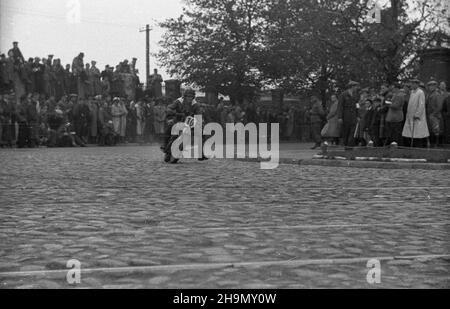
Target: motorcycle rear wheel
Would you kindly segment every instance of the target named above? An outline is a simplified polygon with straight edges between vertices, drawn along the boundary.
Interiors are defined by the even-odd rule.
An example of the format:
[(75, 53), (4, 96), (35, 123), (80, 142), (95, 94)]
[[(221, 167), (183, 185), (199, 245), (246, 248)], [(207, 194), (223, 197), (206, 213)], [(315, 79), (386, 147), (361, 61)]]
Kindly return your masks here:
[(179, 159), (174, 158), (171, 154), (170, 159), (168, 163), (173, 164), (177, 164), (179, 161)]

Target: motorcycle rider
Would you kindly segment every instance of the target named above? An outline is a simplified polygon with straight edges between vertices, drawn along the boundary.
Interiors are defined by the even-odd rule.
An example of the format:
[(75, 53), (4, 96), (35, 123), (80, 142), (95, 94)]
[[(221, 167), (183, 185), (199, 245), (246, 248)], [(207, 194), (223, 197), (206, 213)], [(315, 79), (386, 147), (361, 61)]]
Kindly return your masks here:
[[(172, 129), (175, 124), (179, 122), (185, 122), (186, 117), (198, 115), (202, 115), (203, 111), (202, 106), (195, 100), (196, 96), (196, 93), (193, 89), (189, 88), (184, 91), (183, 97), (176, 100), (171, 104), (167, 107), (166, 122), (166, 129), (164, 139), (164, 143), (161, 147), (161, 150), (165, 153), (166, 159), (166, 163), (170, 157), (170, 149), (167, 149), (167, 146), (170, 140), (171, 136)], [(202, 158), (199, 159), (199, 161), (203, 161), (208, 159), (202, 153)]]

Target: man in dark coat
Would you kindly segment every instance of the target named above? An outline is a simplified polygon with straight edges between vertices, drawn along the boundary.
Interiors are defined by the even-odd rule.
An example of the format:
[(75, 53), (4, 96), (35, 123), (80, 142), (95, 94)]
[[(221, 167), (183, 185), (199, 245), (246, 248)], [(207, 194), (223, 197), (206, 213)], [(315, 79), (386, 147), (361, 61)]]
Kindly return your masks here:
[(57, 108), (49, 111), (48, 119), (49, 133), (49, 137), (47, 145), (47, 147), (56, 147), (58, 144), (58, 139), (62, 136), (60, 135), (62, 127), (65, 125), (64, 116), (62, 111), (58, 106)]
[(433, 80), (428, 83), (429, 94), (426, 99), (426, 103), (427, 119), (431, 135), (431, 143), (437, 147), (439, 147), (440, 137), (444, 132), (444, 121), (442, 113), (443, 106), (443, 102), (442, 98), (438, 89), (438, 83)]
[(162, 97), (162, 84), (163, 80), (161, 75), (159, 74), (157, 69), (155, 69), (154, 72), (154, 74), (150, 76), (151, 82), (151, 86), (153, 90), (153, 93), (155, 98), (159, 98)]
[(9, 124), (10, 120), (7, 114), (8, 112), (7, 110), (8, 108), (6, 100), (3, 99), (3, 96), (0, 92), (0, 146), (3, 147), (6, 143), (4, 140), (4, 136), (3, 132), (4, 128), (5, 127)]
[(0, 57), (0, 92), (2, 93), (6, 92), (13, 87), (9, 77), (7, 64), (7, 60), (5, 54), (1, 54)]
[(16, 99), (9, 95), (4, 95), (3, 100), (2, 106), (3, 112), (2, 137), (3, 141), (7, 146), (12, 147), (14, 142), (16, 139), (16, 135), (15, 124), (17, 121), (17, 107), (15, 103)]
[(16, 65), (23, 64), (25, 63), (25, 60), (18, 46), (18, 42), (13, 42), (13, 48), (8, 51), (8, 53), (10, 52), (14, 53), (13, 54), (14, 61)]
[(64, 68), (61, 64), (61, 60), (56, 58), (55, 63), (54, 68), (53, 68), (55, 80), (55, 96), (56, 100), (60, 100), (62, 96), (66, 94), (65, 89), (65, 73)]
[(444, 144), (450, 144), (450, 94), (447, 90), (447, 86), (445, 82), (442, 82), (440, 86), (441, 94), (443, 101), (443, 107), (442, 112), (444, 119), (444, 124), (445, 128), (444, 132), (443, 141)]
[(76, 78), (73, 73), (72, 73), (70, 68), (70, 64), (67, 64), (64, 71), (64, 87), (65, 95), (68, 95), (73, 94), (77, 92), (77, 83)]
[(359, 85), (359, 83), (352, 81), (348, 85), (347, 90), (341, 95), (339, 99), (338, 112), (339, 121), (342, 125), (343, 142), (345, 146), (349, 146), (351, 147), (355, 145), (355, 136), (356, 128), (358, 121), (358, 114), (357, 105), (358, 99), (357, 92)]
[(35, 89), (34, 89), (36, 93), (42, 94), (45, 92), (44, 85), (44, 72), (45, 68), (43, 64), (41, 64), (41, 59), (37, 57), (36, 57), (32, 66), (32, 70), (33, 76), (32, 76)]
[(101, 72), (102, 88), (102, 93), (103, 95), (107, 95), (111, 94), (112, 85), (113, 79), (113, 70), (109, 65), (105, 65), (105, 70)]
[(28, 93), (34, 93), (35, 91), (35, 85), (33, 75), (33, 66), (34, 58), (29, 58), (28, 62), (25, 63), (23, 68), (22, 75), (22, 79), (25, 85), (26, 91)]
[(86, 91), (84, 83), (85, 83), (84, 58), (84, 53), (80, 53), (78, 56), (73, 59), (72, 66), (72, 72), (76, 78), (77, 80), (77, 89), (79, 98), (84, 99), (85, 97)]
[(87, 143), (88, 138), (89, 134), (90, 112), (90, 110), (88, 106), (85, 101), (86, 100), (80, 99), (79, 99), (78, 103), (74, 106), (73, 110), (74, 124), (76, 135), (82, 139), (84, 143)]
[(387, 100), (384, 102), (387, 107), (386, 126), (386, 144), (396, 143), (401, 145), (402, 141), (402, 133), (404, 122), (404, 114), (403, 109), (406, 102), (406, 95), (404, 91), (400, 85), (394, 85), (393, 94), (391, 101)]
[(144, 130), (144, 140), (147, 142), (153, 142), (153, 140), (155, 133), (155, 128), (154, 123), (155, 119), (154, 110), (154, 104), (150, 103), (150, 99), (147, 95), (146, 100), (144, 106), (144, 113), (145, 125), (146, 123)]
[(17, 140), (17, 147), (19, 148), (23, 148), (28, 145), (29, 145), (29, 138), (30, 136), (29, 131), (29, 127), (27, 121), (28, 116), (27, 113), (27, 103), (26, 99), (22, 99), (20, 103), (17, 106), (17, 122), (19, 126), (19, 128)]
[[(258, 122), (257, 117), (256, 107), (254, 102), (251, 102), (246, 109), (245, 114), (246, 112), (247, 122), (248, 123), (256, 123)], [(215, 116), (216, 119), (215, 120), (216, 122), (220, 122), (220, 109), (223, 108), (223, 102), (221, 108), (218, 108), (217, 111), (218, 111)]]
[(382, 133), (381, 135), (384, 114), (387, 112), (387, 109), (382, 107), (383, 101), (383, 97), (376, 97), (373, 102), (372, 108), (368, 111), (366, 120), (368, 121), (369, 134), (374, 147), (382, 147), (384, 144), (382, 140)]
[(322, 103), (315, 95), (311, 99), (311, 107), (309, 111), (308, 110), (308, 115), (310, 119), (312, 135), (315, 144), (312, 149), (316, 149), (320, 147), (322, 141), (321, 132), (323, 127), (323, 123), (326, 116), (323, 108)]

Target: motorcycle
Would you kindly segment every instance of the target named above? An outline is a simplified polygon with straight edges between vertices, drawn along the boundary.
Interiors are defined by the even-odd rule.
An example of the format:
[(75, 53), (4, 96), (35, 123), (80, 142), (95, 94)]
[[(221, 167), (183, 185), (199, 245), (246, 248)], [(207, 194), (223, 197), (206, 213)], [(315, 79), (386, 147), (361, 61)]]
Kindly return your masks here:
[[(190, 116), (188, 116), (185, 120), (183, 129), (179, 135), (172, 135), (169, 140), (165, 149), (164, 148), (165, 156), (164, 162), (172, 164), (176, 164), (179, 162), (180, 158), (174, 157), (172, 153), (172, 146), (175, 141), (181, 137), (185, 135), (190, 135), (192, 131), (196, 126), (197, 125), (197, 121), (194, 117)], [(181, 154), (184, 150), (182, 144), (180, 147)]]

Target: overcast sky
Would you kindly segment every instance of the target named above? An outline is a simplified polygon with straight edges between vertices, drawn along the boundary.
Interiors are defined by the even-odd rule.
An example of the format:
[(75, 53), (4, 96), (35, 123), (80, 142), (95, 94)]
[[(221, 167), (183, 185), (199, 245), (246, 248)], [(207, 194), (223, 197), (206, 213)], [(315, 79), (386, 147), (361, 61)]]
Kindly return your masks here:
[[(0, 51), (5, 54), (11, 46), (13, 41), (19, 41), (19, 45), (26, 59), (37, 56), (41, 58), (53, 53), (56, 58), (61, 58), (64, 63), (71, 63), (72, 59), (82, 51), (86, 54), (85, 61), (96, 60), (99, 68), (103, 69), (105, 64), (116, 65), (122, 60), (137, 57), (141, 80), (145, 82), (145, 33), (140, 33), (139, 29), (148, 23), (154, 26), (151, 36), (151, 51), (156, 53), (162, 32), (156, 26), (156, 22), (171, 17), (176, 17), (180, 15), (182, 10), (182, 0), (0, 0)], [(77, 1), (80, 5), (80, 21), (78, 24), (75, 11)], [(151, 72), (156, 67), (156, 60), (151, 59)], [(166, 77), (165, 72), (161, 72)]]

